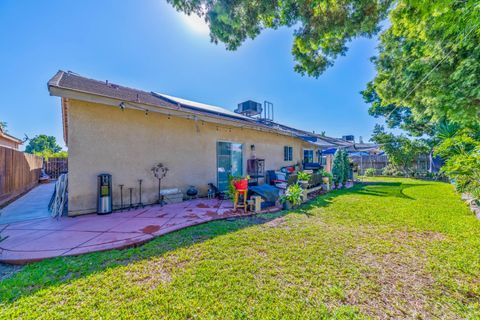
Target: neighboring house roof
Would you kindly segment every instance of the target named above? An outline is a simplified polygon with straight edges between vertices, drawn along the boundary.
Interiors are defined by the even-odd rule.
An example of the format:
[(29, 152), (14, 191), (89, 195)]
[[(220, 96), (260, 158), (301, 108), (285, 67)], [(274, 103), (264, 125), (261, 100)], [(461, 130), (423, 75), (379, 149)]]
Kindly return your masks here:
[[(221, 107), (211, 105), (188, 100), (161, 93), (151, 92), (144, 91), (114, 84), (107, 81), (100, 81), (87, 78), (71, 72), (58, 71), (56, 75), (48, 81), (48, 87), (51, 95), (60, 96), (66, 98), (83, 99), (74, 95), (69, 95), (64, 91), (74, 92), (80, 94), (92, 95), (101, 98), (107, 98), (117, 100), (117, 105), (122, 102), (129, 104), (134, 109), (143, 109), (151, 107), (157, 108), (158, 111), (168, 112), (172, 111), (181, 112), (227, 121), (233, 121), (243, 126), (251, 127), (255, 129), (273, 131), (279, 133), (296, 137), (318, 147), (344, 146), (346, 142), (340, 139), (322, 136), (271, 121), (246, 116)], [(69, 111), (65, 105), (63, 108), (64, 132), (68, 126), (65, 114)], [(310, 140), (304, 138), (305, 136), (314, 137)], [(65, 131), (64, 134), (67, 143), (68, 137)], [(148, 109), (151, 112), (156, 110)]]
[(23, 142), (22, 140), (8, 134), (1, 128), (0, 129), (0, 137), (18, 144), (22, 144)]

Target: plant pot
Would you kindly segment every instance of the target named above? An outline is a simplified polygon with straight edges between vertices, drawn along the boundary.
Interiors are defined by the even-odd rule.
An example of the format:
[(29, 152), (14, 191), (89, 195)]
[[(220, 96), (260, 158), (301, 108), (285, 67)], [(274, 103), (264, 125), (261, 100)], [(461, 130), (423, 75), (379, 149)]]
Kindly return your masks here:
[(235, 189), (240, 190), (246, 190), (248, 187), (248, 181), (247, 179), (243, 179), (241, 180), (237, 180), (233, 182)]
[(290, 201), (286, 201), (284, 202), (283, 203), (283, 210), (291, 210), (293, 207), (292, 203)]
[(322, 180), (324, 184), (329, 184), (329, 177), (322, 177)]
[(187, 190), (186, 192), (187, 196), (192, 198), (197, 196), (198, 192), (198, 191), (195, 186), (190, 186)]
[(304, 189), (308, 188), (308, 181), (299, 181), (300, 186)]

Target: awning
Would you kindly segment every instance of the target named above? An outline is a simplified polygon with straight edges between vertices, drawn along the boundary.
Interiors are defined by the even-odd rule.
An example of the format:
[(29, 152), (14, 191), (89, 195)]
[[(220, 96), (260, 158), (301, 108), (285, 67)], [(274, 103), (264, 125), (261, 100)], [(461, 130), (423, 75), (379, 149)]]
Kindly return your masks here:
[(318, 137), (306, 136), (301, 136), (300, 138), (306, 142), (315, 146), (321, 149), (326, 149), (340, 146), (341, 145), (331, 142), (330, 142)]

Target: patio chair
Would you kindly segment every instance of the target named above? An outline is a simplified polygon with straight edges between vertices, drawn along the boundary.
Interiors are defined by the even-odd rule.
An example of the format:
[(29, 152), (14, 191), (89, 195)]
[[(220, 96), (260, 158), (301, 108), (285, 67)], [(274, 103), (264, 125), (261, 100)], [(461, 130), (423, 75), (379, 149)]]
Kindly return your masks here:
[(267, 183), (276, 187), (282, 190), (284, 190), (289, 186), (296, 183), (298, 179), (297, 175), (295, 174), (288, 174), (280, 171), (268, 170), (267, 173)]
[(288, 177), (287, 182), (287, 186), (293, 185), (294, 184), (298, 182), (298, 175), (296, 174), (290, 174)]
[(271, 185), (281, 188), (285, 188), (282, 186), (287, 183), (286, 174), (282, 172), (277, 172), (273, 170), (268, 170), (267, 173), (267, 182), (270, 186)]

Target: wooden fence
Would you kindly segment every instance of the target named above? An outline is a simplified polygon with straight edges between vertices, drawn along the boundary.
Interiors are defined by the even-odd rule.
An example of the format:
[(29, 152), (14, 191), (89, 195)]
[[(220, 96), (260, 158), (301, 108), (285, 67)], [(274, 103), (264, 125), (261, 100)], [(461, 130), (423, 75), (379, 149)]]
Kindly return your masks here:
[(49, 175), (51, 179), (58, 179), (58, 178), (61, 174), (69, 172), (68, 171), (68, 159), (66, 158), (49, 158), (45, 160), (45, 173)]
[(40, 176), (43, 163), (43, 158), (31, 154), (27, 154), (20, 151), (0, 146), (0, 207), (4, 205), (18, 196), (26, 192), (38, 184), (38, 181)]
[[(382, 175), (383, 168), (384, 168), (389, 164), (387, 155), (359, 155), (357, 156), (351, 156), (350, 158), (358, 170), (358, 174), (363, 175), (367, 169), (371, 168), (375, 169), (377, 175)], [(429, 157), (426, 155), (422, 155), (417, 158), (414, 162), (413, 166), (416, 171), (425, 172), (429, 171)]]

